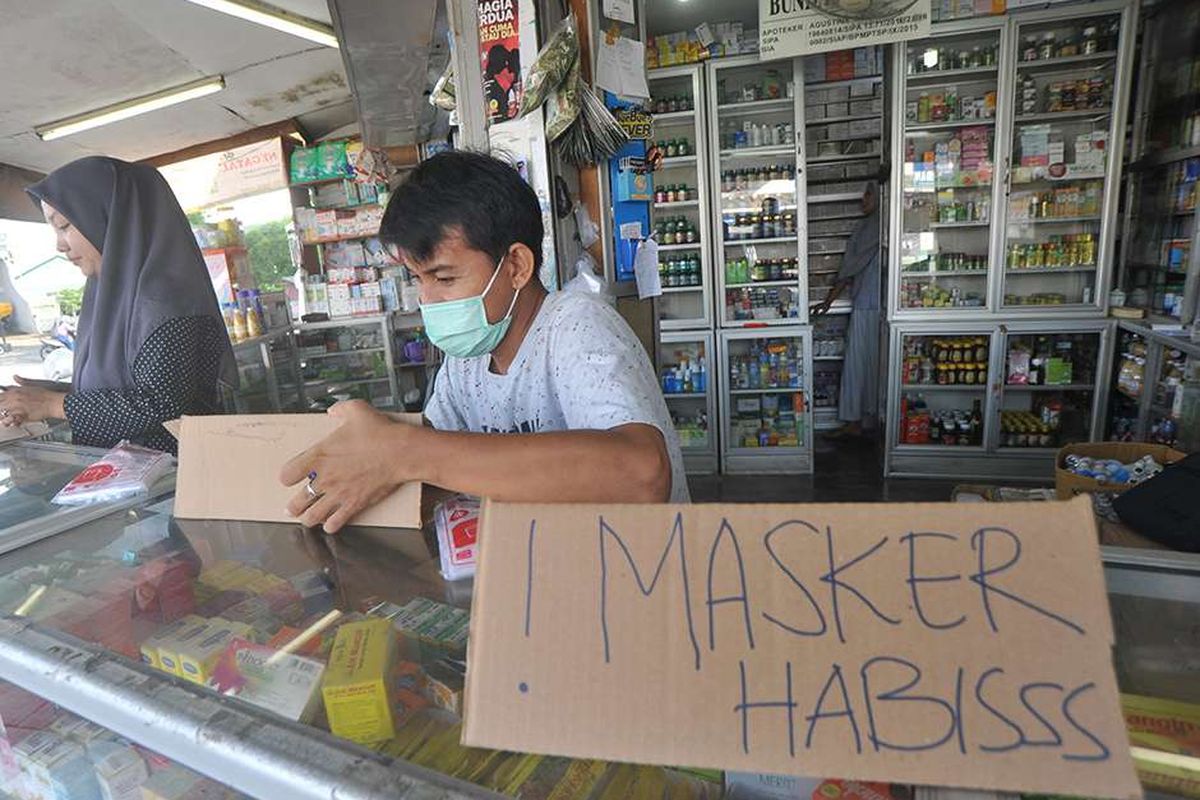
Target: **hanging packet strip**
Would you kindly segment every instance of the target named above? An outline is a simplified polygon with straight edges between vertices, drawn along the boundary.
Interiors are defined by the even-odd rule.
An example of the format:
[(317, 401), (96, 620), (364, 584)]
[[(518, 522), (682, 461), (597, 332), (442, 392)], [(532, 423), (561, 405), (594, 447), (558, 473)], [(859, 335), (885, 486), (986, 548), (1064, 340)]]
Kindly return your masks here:
[(53, 497), (52, 503), (59, 505), (79, 505), (120, 500), (148, 493), (151, 487), (172, 469), (172, 457), (168, 454), (122, 441), (99, 460), (85, 469)]

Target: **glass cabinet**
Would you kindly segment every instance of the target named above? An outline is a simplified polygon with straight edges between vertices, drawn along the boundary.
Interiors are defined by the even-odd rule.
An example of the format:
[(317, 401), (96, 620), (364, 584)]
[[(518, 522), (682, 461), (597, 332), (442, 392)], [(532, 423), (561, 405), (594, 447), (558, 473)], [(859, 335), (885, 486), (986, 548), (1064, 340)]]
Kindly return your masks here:
[(801, 152), (796, 60), (763, 63), (754, 58), (738, 57), (710, 63), (710, 138), (717, 150), (711, 180), (715, 190), (719, 188), (714, 210), (718, 285), (720, 289), (717, 309), (720, 326), (794, 325), (807, 319), (802, 266), (805, 262), (804, 244), (803, 183), (797, 176), (797, 154)]
[(990, 230), (996, 202), (996, 136), (999, 69), (1004, 31), (994, 23), (984, 28), (955, 33), (904, 45), (903, 73), (899, 80), (904, 101), (900, 175), (899, 224), (899, 308), (938, 312), (985, 309), (989, 304)]
[(661, 330), (670, 330), (707, 327), (711, 323), (712, 255), (708, 232), (709, 186), (707, 179), (708, 149), (703, 110), (705, 74), (698, 65), (655, 69), (648, 73), (654, 124), (654, 141), (664, 157), (655, 175), (655, 197), (651, 205), (653, 226), (660, 249), (659, 267), (663, 292), (657, 303)]
[(671, 419), (679, 438), (686, 468), (689, 473), (715, 473), (717, 468), (716, 405), (716, 385), (711, 378), (715, 355), (712, 334), (707, 331), (683, 332), (663, 332), (660, 338), (658, 361), (662, 391)]
[(812, 471), (812, 411), (808, 390), (812, 359), (811, 329), (798, 327), (786, 329), (760, 329), (741, 331), (722, 331), (720, 342), (723, 383), (721, 449), (723, 471), (727, 473), (799, 473)]
[(889, 422), (885, 470), (888, 475), (1027, 478), (1035, 474), (1051, 475), (1054, 455), (1064, 444), (1095, 440), (1100, 434), (1107, 396), (1098, 380), (1108, 374), (1109, 344), (1114, 325), (1106, 320), (1068, 322), (1031, 320), (1011, 323), (900, 323), (893, 326), (891, 340), (893, 371), (889, 394)]

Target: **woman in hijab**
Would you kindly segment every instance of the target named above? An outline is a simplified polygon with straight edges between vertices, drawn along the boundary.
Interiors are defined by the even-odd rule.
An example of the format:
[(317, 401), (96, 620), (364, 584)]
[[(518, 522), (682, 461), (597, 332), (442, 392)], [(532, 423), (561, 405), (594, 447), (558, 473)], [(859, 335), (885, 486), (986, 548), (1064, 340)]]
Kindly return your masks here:
[(67, 419), (75, 443), (106, 448), (125, 440), (174, 453), (177, 443), (161, 424), (184, 414), (209, 414), (218, 412), (218, 380), (233, 367), (232, 350), (207, 269), (184, 214), (167, 183), (155, 168), (104, 157), (88, 157), (63, 166), (27, 190), (55, 231), (58, 249), (86, 276), (71, 385), (16, 378), (19, 385), (0, 392), (0, 422), (7, 427), (44, 419)]

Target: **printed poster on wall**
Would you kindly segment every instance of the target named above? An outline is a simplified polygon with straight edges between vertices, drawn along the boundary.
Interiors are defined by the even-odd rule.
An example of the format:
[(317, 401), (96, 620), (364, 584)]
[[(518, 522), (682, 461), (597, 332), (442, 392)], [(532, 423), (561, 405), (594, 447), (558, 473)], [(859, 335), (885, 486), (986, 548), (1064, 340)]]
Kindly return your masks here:
[(930, 31), (931, 0), (759, 0), (759, 43), (760, 61), (902, 41), (927, 36)]
[(478, 6), (479, 48), (485, 104), (489, 122), (505, 121), (516, 117), (521, 102), (521, 81), (519, 19), (518, 0), (480, 0)]

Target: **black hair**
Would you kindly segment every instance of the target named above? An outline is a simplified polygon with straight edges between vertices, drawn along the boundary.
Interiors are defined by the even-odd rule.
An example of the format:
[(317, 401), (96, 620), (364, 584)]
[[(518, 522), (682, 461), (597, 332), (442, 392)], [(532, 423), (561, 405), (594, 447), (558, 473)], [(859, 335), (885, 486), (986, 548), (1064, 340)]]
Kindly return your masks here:
[(519, 73), (519, 50), (511, 50), (497, 43), (488, 50), (486, 64), (485, 73), (489, 78), (497, 75), (507, 67), (513, 71), (514, 75)]
[(541, 267), (543, 234), (542, 214), (536, 194), (511, 165), (489, 155), (466, 151), (446, 151), (436, 155), (418, 165), (392, 194), (382, 219), (379, 236), (383, 243), (399, 249), (419, 262), (426, 261), (448, 236), (460, 233), (471, 248), (487, 254), (497, 262), (513, 243), (523, 243), (533, 252), (535, 271)]

